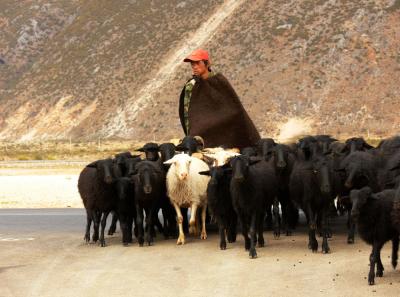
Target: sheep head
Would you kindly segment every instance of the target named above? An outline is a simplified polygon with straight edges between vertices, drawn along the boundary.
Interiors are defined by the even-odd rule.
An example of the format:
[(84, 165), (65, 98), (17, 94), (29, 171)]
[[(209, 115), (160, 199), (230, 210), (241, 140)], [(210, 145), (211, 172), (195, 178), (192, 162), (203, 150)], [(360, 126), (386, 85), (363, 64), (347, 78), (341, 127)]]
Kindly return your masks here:
[(183, 181), (187, 179), (189, 177), (190, 167), (191, 163), (194, 158), (190, 156), (187, 154), (182, 153), (177, 155), (176, 155), (172, 158), (169, 160), (164, 162), (163, 164), (170, 165), (175, 168), (175, 172), (179, 180)]

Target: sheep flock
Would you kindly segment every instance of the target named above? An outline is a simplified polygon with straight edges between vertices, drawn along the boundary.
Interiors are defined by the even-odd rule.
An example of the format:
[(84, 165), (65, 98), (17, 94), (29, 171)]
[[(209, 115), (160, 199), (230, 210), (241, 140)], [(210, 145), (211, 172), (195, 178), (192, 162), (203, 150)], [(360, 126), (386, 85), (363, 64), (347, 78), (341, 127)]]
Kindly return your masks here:
[[(238, 148), (206, 148), (201, 137), (186, 136), (176, 145), (172, 143), (148, 143), (135, 152), (123, 152), (110, 159), (98, 160), (87, 165), (79, 176), (78, 187), (87, 215), (85, 242), (98, 242), (102, 247), (106, 246), (105, 231), (108, 215), (113, 218), (107, 234), (113, 234), (119, 221), (123, 245), (127, 246), (136, 241), (141, 246), (153, 244), (157, 231), (166, 239), (175, 237), (177, 245), (185, 245), (187, 235), (207, 239), (207, 225), (216, 224), (219, 236), (219, 248), (224, 251), (229, 243), (235, 243), (238, 231), (243, 235), (245, 248), (251, 258), (257, 258), (257, 249), (265, 245), (264, 230), (271, 228), (275, 238), (293, 235), (299, 220), (299, 209), (305, 214), (308, 230), (307, 248), (314, 252), (331, 253), (328, 238), (333, 236), (330, 224), (332, 217), (346, 214), (348, 231), (347, 244), (354, 244), (356, 228), (361, 239), (372, 246), (368, 279), (370, 285), (375, 284), (375, 276), (382, 277), (384, 270), (380, 254), (383, 245), (388, 241), (392, 241), (391, 265), (396, 268), (398, 256), (400, 224), (400, 135), (382, 140), (377, 147), (370, 146), (362, 137), (350, 138), (342, 142), (328, 135), (316, 135), (302, 137), (296, 143), (286, 144), (278, 143), (270, 138), (262, 138), (254, 147)], [(318, 233), (321, 237), (321, 243), (317, 239)]]

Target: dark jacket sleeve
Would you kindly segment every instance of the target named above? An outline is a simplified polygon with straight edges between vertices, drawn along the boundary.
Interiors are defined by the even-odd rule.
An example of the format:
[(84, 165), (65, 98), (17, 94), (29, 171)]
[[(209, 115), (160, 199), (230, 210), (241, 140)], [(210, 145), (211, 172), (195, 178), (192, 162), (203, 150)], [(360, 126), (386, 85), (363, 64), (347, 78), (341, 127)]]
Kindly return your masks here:
[(179, 102), (179, 116), (182, 127), (185, 135), (187, 135), (186, 127), (184, 119), (184, 102), (185, 90), (185, 86), (184, 86), (181, 92)]

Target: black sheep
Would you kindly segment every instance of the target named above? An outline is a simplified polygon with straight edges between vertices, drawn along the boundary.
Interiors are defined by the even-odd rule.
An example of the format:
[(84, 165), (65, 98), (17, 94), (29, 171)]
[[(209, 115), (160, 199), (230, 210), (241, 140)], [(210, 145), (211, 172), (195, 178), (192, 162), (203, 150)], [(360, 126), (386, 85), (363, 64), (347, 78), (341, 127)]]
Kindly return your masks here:
[(309, 160), (298, 160), (295, 164), (291, 174), (289, 187), (291, 199), (302, 209), (306, 216), (309, 227), (309, 242), (308, 247), (315, 253), (318, 249), (318, 243), (316, 239), (316, 231), (320, 224), (322, 224), (322, 233), (323, 237), (322, 250), (323, 253), (328, 253), (330, 250), (328, 243), (329, 231), (329, 206), (334, 197), (331, 186), (332, 182), (330, 163), (326, 156), (314, 156)]
[(256, 148), (252, 147), (244, 147), (246, 148), (242, 148), (240, 151), (241, 154), (249, 157), (255, 157), (257, 155), (257, 151)]
[(160, 208), (160, 203), (163, 195), (165, 175), (162, 169), (157, 162), (143, 160), (136, 165), (134, 175), (132, 176), (135, 186), (135, 203), (137, 216), (136, 223), (138, 230), (138, 241), (140, 246), (143, 246), (144, 240), (143, 217), (143, 210), (146, 214), (146, 240), (149, 246), (153, 241), (153, 225)]
[[(133, 222), (136, 221), (136, 212), (134, 200), (134, 186), (131, 178), (125, 177), (120, 177), (116, 179), (114, 186), (118, 200), (118, 202), (116, 211), (120, 222), (120, 226), (122, 233), (122, 241), (125, 246), (132, 242), (132, 232)], [(137, 231), (135, 226), (135, 233), (137, 236)]]
[(257, 155), (264, 158), (265, 160), (269, 160), (271, 154), (270, 154), (273, 147), (277, 145), (276, 144), (275, 141), (271, 138), (261, 138), (256, 144)]
[[(117, 166), (117, 169), (119, 173), (118, 175), (120, 176), (127, 177), (128, 175), (128, 159), (137, 160), (135, 161), (140, 160), (140, 155), (133, 155), (129, 152), (122, 152), (124, 153), (119, 153), (114, 156), (114, 161)], [(108, 233), (108, 235), (113, 235), (115, 232), (118, 219), (118, 212), (113, 211), (112, 214), (112, 220)]]
[[(163, 215), (164, 221), (164, 238), (173, 237), (177, 237), (177, 224), (175, 216), (175, 211), (173, 207), (170, 202), (170, 200), (167, 196), (166, 182), (164, 178), (163, 192), (164, 195), (161, 199), (161, 207)], [(170, 165), (163, 163), (166, 161), (171, 159), (175, 154), (175, 145), (171, 143), (164, 143), (159, 146), (159, 150), (161, 154), (161, 158), (160, 159), (162, 168), (164, 169), (165, 176), (170, 166)], [(186, 227), (184, 224), (184, 228), (188, 229), (188, 224), (187, 211), (184, 217), (184, 222), (186, 222)]]
[(229, 243), (236, 242), (237, 226), (237, 215), (233, 207), (230, 191), (230, 187), (231, 173), (226, 170), (229, 165), (225, 165), (220, 167), (211, 167), (209, 171), (205, 171), (199, 172), (199, 174), (211, 176), (208, 184), (207, 191), (208, 207), (213, 218), (218, 224), (220, 239), (220, 250), (226, 250), (226, 240), (225, 231)]
[(348, 154), (352, 153), (356, 151), (367, 151), (374, 148), (370, 145), (361, 137), (353, 137), (351, 138), (350, 138), (345, 141), (345, 145), (343, 149), (342, 148), (342, 153)]
[(146, 143), (142, 148), (137, 149), (137, 151), (144, 152), (146, 157), (146, 160), (153, 161), (157, 161), (159, 158), (159, 153), (158, 155), (159, 149), (159, 145), (156, 143), (148, 142), (150, 143)]
[[(230, 186), (230, 190), (234, 208), (242, 225), (242, 233), (245, 239), (245, 249), (249, 251), (249, 255), (252, 259), (257, 257), (255, 246), (256, 240), (256, 231), (258, 234), (258, 243), (260, 247), (264, 246), (263, 227), (263, 222), (267, 205), (271, 205), (277, 197), (277, 181), (272, 166), (265, 161), (253, 160), (245, 156), (241, 155), (234, 158), (230, 161), (230, 165), (232, 172), (232, 176)], [(247, 236), (250, 234), (251, 239)]]
[(185, 136), (181, 141), (176, 147), (176, 150), (179, 151), (184, 152), (190, 155), (190, 157), (193, 153), (197, 152), (200, 152), (204, 147), (204, 142), (202, 138), (198, 136)]
[(359, 190), (355, 190), (351, 191), (351, 198), (353, 206), (351, 212), (352, 217), (357, 223), (358, 231), (361, 238), (367, 243), (372, 246), (372, 252), (370, 256), (370, 268), (368, 278), (369, 285), (373, 285), (375, 278), (375, 265), (377, 266), (376, 272), (376, 276), (382, 277), (384, 269), (381, 259), (380, 252), (384, 244), (391, 239), (392, 243), (392, 266), (396, 269), (398, 256), (399, 238), (399, 226), (395, 224), (392, 213), (394, 209), (395, 194), (395, 190), (387, 190), (374, 194), (371, 188), (365, 187)]
[(85, 167), (80, 174), (78, 181), (78, 189), (87, 213), (87, 220), (86, 231), (84, 239), (88, 242), (90, 239), (90, 228), (92, 220), (94, 225), (93, 241), (96, 242), (99, 238), (99, 230), (100, 218), (101, 220), (101, 228), (100, 243), (103, 248), (105, 246), (104, 231), (108, 214), (112, 211), (116, 209), (117, 203), (113, 182), (115, 177), (115, 164), (112, 159), (106, 159), (93, 162)]
[(281, 144), (277, 144), (271, 151), (272, 156), (271, 161), (274, 167), (275, 173), (278, 180), (278, 199), (281, 205), (282, 211), (282, 219), (286, 234), (287, 235), (291, 235), (291, 230), (295, 228), (299, 217), (297, 208), (293, 204), (292, 200), (290, 198), (289, 185), (290, 177), (296, 158), (290, 147), (286, 145)]

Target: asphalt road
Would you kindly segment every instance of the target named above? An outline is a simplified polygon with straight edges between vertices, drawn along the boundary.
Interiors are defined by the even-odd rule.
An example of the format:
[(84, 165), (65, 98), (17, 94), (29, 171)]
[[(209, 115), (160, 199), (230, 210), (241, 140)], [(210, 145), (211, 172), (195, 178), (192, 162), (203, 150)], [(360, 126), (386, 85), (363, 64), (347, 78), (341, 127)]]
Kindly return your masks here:
[(335, 219), (333, 223), (334, 237), (330, 240), (331, 254), (323, 255), (320, 251), (314, 254), (307, 249), (307, 234), (304, 226), (300, 227), (292, 237), (283, 236), (278, 240), (273, 239), (271, 231), (265, 231), (266, 247), (257, 249), (258, 258), (253, 260), (248, 258), (248, 253), (244, 251), (242, 236), (238, 234), (238, 242), (228, 245), (228, 249), (224, 251), (219, 250), (217, 234), (211, 230), (207, 240), (190, 237), (185, 246), (176, 246), (174, 239), (163, 240), (161, 236), (157, 237), (154, 246), (140, 248), (136, 242), (127, 248), (121, 245), (120, 233), (106, 238), (107, 246), (102, 248), (95, 244), (86, 244), (83, 240), (85, 213), (83, 209), (2, 209), (0, 213), (0, 297), (19, 296), (158, 296), (383, 296), (400, 296), (400, 272), (392, 269), (390, 265), (391, 244), (387, 244), (382, 251), (382, 259), (385, 270), (383, 278), (377, 278), (375, 286), (367, 286), (368, 260), (371, 248), (357, 238), (354, 245), (347, 245), (344, 218)]

